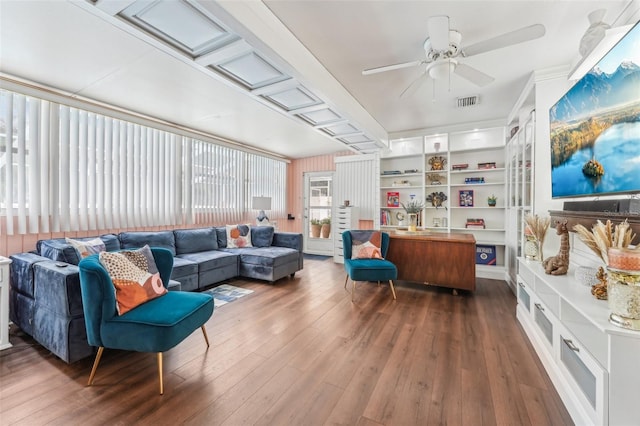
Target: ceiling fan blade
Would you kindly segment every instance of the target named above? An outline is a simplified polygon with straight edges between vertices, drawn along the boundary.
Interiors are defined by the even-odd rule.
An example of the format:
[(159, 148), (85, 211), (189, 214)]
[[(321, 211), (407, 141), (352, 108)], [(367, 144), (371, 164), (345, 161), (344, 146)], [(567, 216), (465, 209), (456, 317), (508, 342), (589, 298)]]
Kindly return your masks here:
[(463, 48), (463, 56), (467, 57), (506, 47), (542, 37), (545, 33), (545, 27), (540, 24), (536, 24), (500, 35), (490, 39), (479, 42)]
[(494, 78), (466, 64), (459, 63), (455, 68), (454, 73), (480, 87), (482, 87), (489, 84), (495, 80)]
[(437, 51), (449, 50), (449, 17), (445, 15), (441, 15), (439, 16), (433, 16), (429, 17), (427, 24), (428, 33), (432, 48)]
[(401, 100), (402, 99), (407, 98), (414, 94), (424, 83), (427, 79), (427, 75), (425, 70), (425, 72), (421, 73), (419, 77), (412, 82), (400, 95)]
[(396, 64), (373, 68), (363, 70), (361, 75), (368, 75), (388, 71), (417, 66), (426, 62), (423, 60), (414, 61)]

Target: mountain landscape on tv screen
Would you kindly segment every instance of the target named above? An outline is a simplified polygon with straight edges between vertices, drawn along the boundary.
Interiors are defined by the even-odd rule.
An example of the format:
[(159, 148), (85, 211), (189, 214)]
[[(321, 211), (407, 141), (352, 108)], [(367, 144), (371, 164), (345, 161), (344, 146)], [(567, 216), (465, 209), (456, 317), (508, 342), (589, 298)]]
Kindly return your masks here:
[(640, 102), (640, 66), (630, 61), (623, 61), (613, 74), (606, 74), (596, 67), (589, 72), (566, 93), (550, 111), (551, 122), (559, 121), (566, 122), (586, 117), (590, 115), (597, 115), (599, 110), (607, 109), (632, 102)]

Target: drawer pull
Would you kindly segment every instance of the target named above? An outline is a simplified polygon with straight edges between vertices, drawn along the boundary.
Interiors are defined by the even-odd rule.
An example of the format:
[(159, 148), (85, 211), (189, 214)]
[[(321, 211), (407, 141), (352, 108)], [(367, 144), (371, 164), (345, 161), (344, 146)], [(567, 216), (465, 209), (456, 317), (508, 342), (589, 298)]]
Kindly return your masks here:
[(518, 282), (518, 285), (522, 288), (524, 289), (525, 287), (523, 283), (522, 282)]
[(580, 351), (578, 347), (577, 347), (573, 344), (572, 340), (566, 339), (563, 338), (564, 343), (573, 351), (575, 352), (579, 352)]
[(540, 303), (535, 303), (534, 305), (539, 311), (544, 312), (544, 309)]

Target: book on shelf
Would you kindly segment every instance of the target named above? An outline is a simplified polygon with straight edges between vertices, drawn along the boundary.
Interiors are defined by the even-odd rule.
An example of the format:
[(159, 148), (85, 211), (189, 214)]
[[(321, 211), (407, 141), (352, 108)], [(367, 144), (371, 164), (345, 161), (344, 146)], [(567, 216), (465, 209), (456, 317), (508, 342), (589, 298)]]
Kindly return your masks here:
[(484, 177), (469, 177), (465, 178), (465, 183), (473, 184), (484, 183), (485, 183), (485, 181)]
[(478, 169), (491, 169), (496, 168), (496, 162), (479, 162), (478, 165)]
[(419, 170), (417, 169), (407, 169), (405, 170), (404, 171), (405, 174), (419, 173)]
[(381, 213), (380, 220), (380, 224), (383, 226), (387, 226), (391, 225), (391, 219), (390, 212), (386, 210), (382, 210)]
[(460, 190), (459, 193), (459, 206), (462, 207), (473, 207), (474, 205), (474, 198), (473, 190)]
[(463, 170), (468, 168), (468, 164), (466, 163), (462, 164), (455, 164), (451, 166), (453, 170)]
[(390, 175), (401, 174), (403, 173), (399, 170), (384, 170), (386, 171), (382, 171), (382, 175)]
[(495, 266), (496, 264), (496, 245), (486, 245), (476, 244), (476, 264)]
[(399, 197), (399, 192), (387, 192), (387, 207), (398, 207), (400, 206)]
[(466, 229), (486, 229), (485, 225), (467, 224), (465, 226)]
[(484, 219), (480, 218), (467, 218), (465, 225), (465, 228), (470, 229), (485, 229), (485, 224)]

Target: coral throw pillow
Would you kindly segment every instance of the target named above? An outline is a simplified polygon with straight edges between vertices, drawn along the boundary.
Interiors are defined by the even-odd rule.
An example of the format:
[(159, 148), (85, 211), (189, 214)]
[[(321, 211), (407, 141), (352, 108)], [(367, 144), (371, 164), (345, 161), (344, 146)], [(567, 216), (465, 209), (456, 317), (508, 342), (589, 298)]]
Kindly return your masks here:
[(107, 269), (115, 288), (117, 313), (121, 315), (148, 301), (166, 294), (167, 290), (163, 284), (152, 254), (147, 245), (141, 249), (133, 251), (111, 252), (102, 252), (99, 256), (100, 263)]
[(352, 259), (383, 259), (381, 252), (382, 233), (379, 231), (362, 231), (357, 230), (351, 231), (352, 241)]
[(66, 242), (74, 247), (78, 253), (80, 260), (90, 255), (95, 254), (106, 251), (106, 247), (104, 242), (100, 238), (96, 238), (92, 240), (86, 241), (75, 240), (70, 238), (65, 238)]
[(251, 238), (251, 229), (250, 225), (226, 225), (227, 241), (227, 248), (235, 248), (252, 247)]

